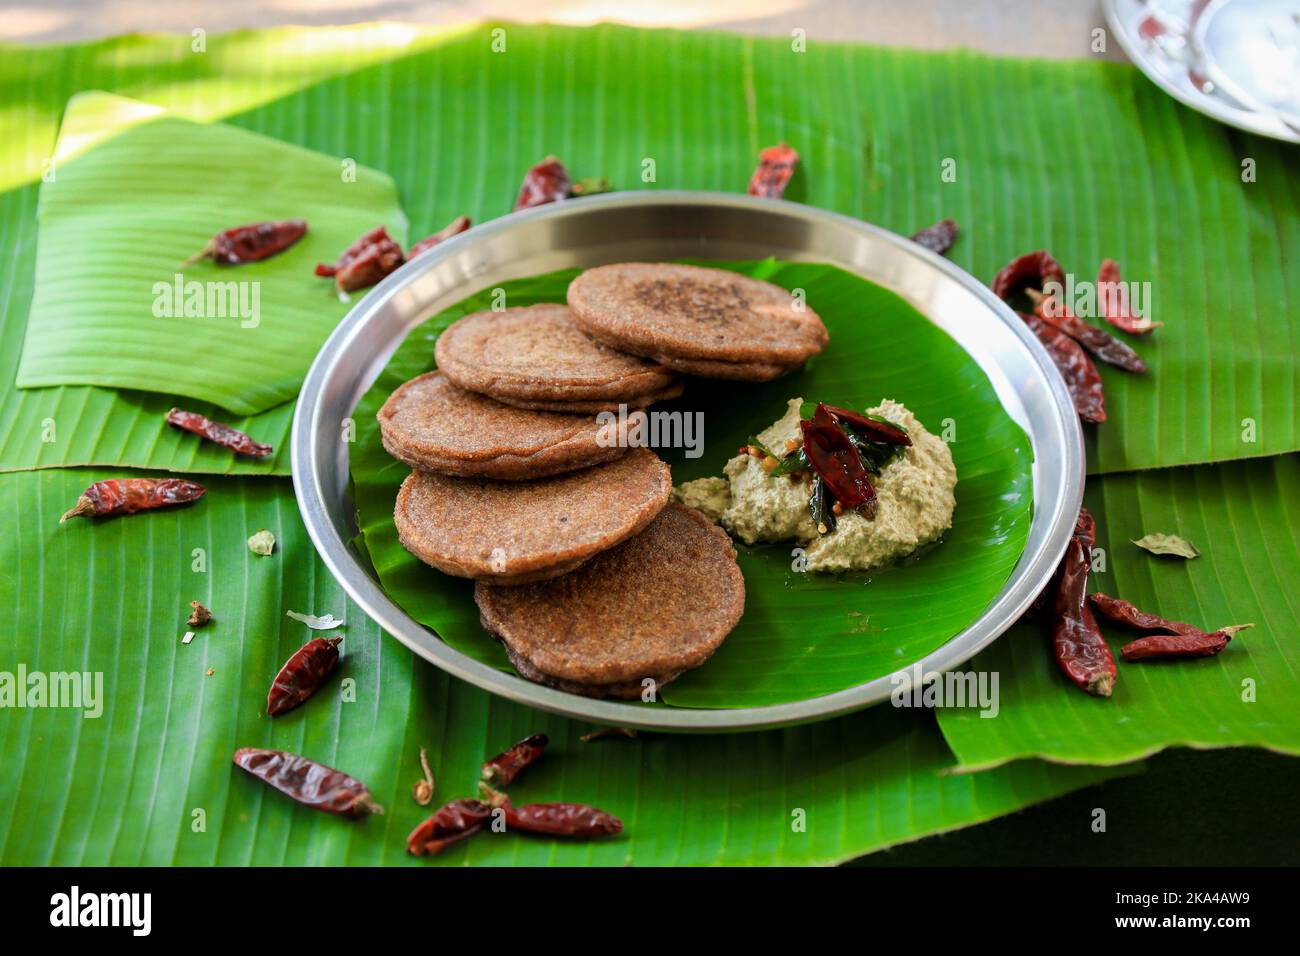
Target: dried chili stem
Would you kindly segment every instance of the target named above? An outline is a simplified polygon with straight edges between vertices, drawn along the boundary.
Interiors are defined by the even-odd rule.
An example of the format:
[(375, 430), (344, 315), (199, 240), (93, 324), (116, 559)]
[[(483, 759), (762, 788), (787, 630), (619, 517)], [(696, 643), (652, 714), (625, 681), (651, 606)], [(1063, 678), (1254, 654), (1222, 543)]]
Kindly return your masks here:
[(585, 734), (580, 737), (580, 741), (586, 743), (602, 739), (617, 737), (628, 738), (637, 738), (638, 732), (635, 728), (621, 727), (606, 727)]
[(413, 799), (419, 806), (426, 806), (431, 802), (436, 786), (435, 779), (429, 764), (426, 750), (423, 746), (419, 748), (419, 760), (424, 777), (413, 786)]

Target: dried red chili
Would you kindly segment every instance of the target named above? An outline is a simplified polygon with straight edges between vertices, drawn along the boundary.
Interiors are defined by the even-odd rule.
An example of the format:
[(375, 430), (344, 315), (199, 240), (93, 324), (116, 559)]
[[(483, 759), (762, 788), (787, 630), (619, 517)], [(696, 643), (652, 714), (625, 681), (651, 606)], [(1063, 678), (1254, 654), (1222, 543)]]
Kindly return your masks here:
[(315, 638), (297, 650), (285, 663), (276, 676), (268, 693), (267, 712), (269, 716), (277, 716), (298, 706), (315, 693), (337, 666), (339, 659), (338, 645), (342, 642), (342, 637)]
[(340, 293), (350, 292), (376, 284), (403, 264), (405, 258), (399, 246), (388, 235), (382, 224), (360, 238), (342, 254), (334, 265), (318, 264), (315, 270), (317, 276), (334, 278), (336, 287)]
[(1213, 632), (1194, 635), (1156, 635), (1138, 639), (1127, 644), (1121, 648), (1121, 657), (1127, 662), (1164, 658), (1181, 658), (1214, 656), (1223, 650), (1237, 632), (1252, 625), (1236, 625)]
[[(1081, 508), (1076, 520), (1073, 536), (1078, 539), (1087, 550), (1094, 548), (1096, 527), (1094, 518), (1086, 508)], [(1048, 584), (1036, 598), (1032, 606), (1032, 612), (1042, 614), (1051, 609), (1060, 581), (1061, 567), (1064, 563), (1064, 557), (1058, 566)]]
[(448, 846), (477, 834), (491, 817), (494, 808), (481, 801), (472, 799), (460, 799), (452, 801), (440, 808), (412, 831), (407, 840), (407, 851), (413, 855), (434, 855)]
[(448, 239), (469, 229), (472, 223), (468, 216), (462, 215), (457, 217), (441, 230), (431, 235), (412, 246), (405, 257), (408, 261)]
[(813, 470), (823, 479), (827, 488), (843, 509), (860, 509), (864, 517), (873, 518), (875, 514), (875, 494), (869, 475), (854, 444), (838, 425), (825, 406), (819, 405), (811, 421), (801, 419), (800, 424), (803, 436), (803, 449)]
[(1034, 314), (1043, 321), (1074, 339), (1103, 361), (1135, 373), (1144, 373), (1148, 370), (1145, 361), (1129, 346), (1109, 333), (1078, 318), (1065, 303), (1051, 296), (1043, 296), (1030, 290), (1029, 294), (1035, 303)]
[(490, 787), (504, 787), (512, 783), (519, 773), (538, 759), (550, 743), (547, 734), (534, 734), (518, 742), (505, 751), (487, 761), (481, 769), (481, 781)]
[(270, 454), (273, 449), (271, 445), (258, 442), (246, 434), (228, 425), (214, 421), (200, 414), (173, 408), (167, 413), (166, 420), (170, 424), (230, 449), (238, 454), (261, 458)]
[(182, 262), (183, 267), (205, 258), (211, 258), (215, 264), (236, 265), (266, 259), (283, 251), (299, 241), (307, 231), (307, 221), (295, 219), (260, 223), (237, 227), (217, 233), (204, 249)]
[(995, 277), (991, 285), (992, 291), (1004, 301), (1009, 301), (1013, 295), (1028, 288), (1042, 290), (1047, 283), (1054, 282), (1063, 286), (1065, 282), (1064, 271), (1058, 262), (1045, 250), (1039, 250), (1019, 257), (1003, 268)]
[(125, 515), (193, 502), (205, 494), (205, 487), (193, 481), (177, 479), (134, 478), (105, 480), (93, 483), (80, 496), (75, 506), (60, 517), (60, 524), (72, 517), (83, 516), (99, 517)]
[(1121, 648), (1121, 655), (1126, 662), (1157, 658), (1213, 656), (1222, 651), (1236, 633), (1253, 625), (1236, 625), (1209, 632), (1188, 623), (1170, 620), (1138, 609), (1129, 602), (1100, 593), (1089, 595), (1093, 607), (1107, 619), (1141, 631), (1154, 632), (1152, 636), (1138, 639)]
[(911, 240), (937, 254), (942, 255), (954, 244), (959, 231), (958, 224), (953, 219), (944, 219), (912, 235)]
[(553, 154), (531, 168), (526, 174), (514, 205), (514, 211), (525, 209), (566, 199), (571, 195), (572, 181), (566, 168)]
[(1113, 259), (1104, 259), (1100, 266), (1096, 289), (1099, 306), (1102, 316), (1106, 321), (1125, 332), (1137, 335), (1145, 334), (1164, 324), (1132, 313), (1126, 287), (1120, 282), (1120, 272), (1118, 264)]
[(1018, 313), (1046, 348), (1064, 379), (1078, 414), (1085, 421), (1099, 424), (1106, 420), (1104, 396), (1100, 375), (1095, 365), (1084, 350), (1074, 339), (1031, 314)]
[(1203, 630), (1187, 623), (1165, 619), (1156, 615), (1141, 611), (1129, 602), (1098, 592), (1090, 595), (1090, 600), (1097, 612), (1113, 622), (1124, 624), (1138, 630), (1174, 634), (1204, 634)]
[(821, 403), (821, 407), (861, 436), (871, 441), (888, 444), (908, 446), (912, 444), (910, 437), (895, 425), (846, 409)]
[(260, 748), (241, 748), (235, 752), (233, 762), (242, 769), (304, 806), (343, 816), (355, 818), (371, 813), (382, 814), (384, 809), (377, 804), (364, 784), (347, 774), (299, 755)]
[(781, 199), (800, 159), (796, 150), (783, 142), (778, 145), (765, 148), (761, 151), (759, 164), (752, 176), (748, 188), (748, 195)]
[(506, 827), (527, 832), (561, 836), (588, 837), (617, 834), (623, 831), (622, 820), (598, 808), (576, 803), (539, 803), (515, 807), (508, 804), (504, 807)]
[(1095, 535), (1095, 526), (1091, 515), (1083, 508), (1058, 570), (1058, 577), (1052, 608), (1052, 641), (1055, 660), (1071, 681), (1088, 692), (1100, 696), (1110, 696), (1117, 673), (1114, 657), (1099, 628), (1088, 601), (1087, 582), (1092, 556), (1092, 540)]

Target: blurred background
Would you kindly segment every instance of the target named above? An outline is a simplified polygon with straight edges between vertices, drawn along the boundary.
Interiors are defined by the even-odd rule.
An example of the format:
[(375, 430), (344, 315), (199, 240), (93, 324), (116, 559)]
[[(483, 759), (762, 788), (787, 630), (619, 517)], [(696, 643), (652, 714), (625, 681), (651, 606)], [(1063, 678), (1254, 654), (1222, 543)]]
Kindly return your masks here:
[[(713, 0), (705, 3), (674, 0), (356, 0), (175, 0), (163, 3), (136, 0), (3, 0), (0, 4), (0, 40), (42, 43), (80, 40), (133, 32), (188, 32), (199, 26), (213, 34), (240, 28), (285, 25), (330, 25), (385, 20), (424, 24), (450, 24), (483, 19), (582, 24), (609, 21), (648, 27), (712, 28), (758, 35), (784, 35), (797, 26), (810, 37), (937, 49), (961, 46), (993, 53), (1053, 57), (1096, 56), (1090, 51), (1091, 31), (1104, 23), (1099, 3), (1092, 0), (936, 0), (923, 4), (893, 0)], [(1107, 56), (1122, 60), (1123, 54), (1112, 43)]]

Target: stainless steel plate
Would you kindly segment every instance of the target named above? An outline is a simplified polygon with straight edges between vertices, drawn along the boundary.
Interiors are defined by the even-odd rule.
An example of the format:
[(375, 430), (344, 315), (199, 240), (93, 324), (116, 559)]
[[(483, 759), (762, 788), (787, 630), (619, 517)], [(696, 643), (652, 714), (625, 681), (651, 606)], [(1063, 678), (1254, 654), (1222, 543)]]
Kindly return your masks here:
[(1300, 29), (1300, 0), (1103, 0), (1107, 19), (1125, 53), (1151, 80), (1176, 99), (1195, 110), (1240, 129), (1289, 142), (1300, 142)]
[(293, 479), (303, 520), (323, 560), (357, 604), (387, 631), (424, 658), (457, 677), (517, 702), (602, 724), (680, 731), (725, 731), (767, 728), (842, 714), (887, 699), (893, 687), (887, 676), (832, 694), (781, 705), (723, 710), (652, 707), (589, 699), (533, 684), (462, 655), (405, 613), (369, 575), (347, 544), (356, 531), (347, 491), (349, 449), (343, 426), (404, 337), (417, 325), (465, 297), (505, 281), (560, 269), (623, 261), (668, 260), (690, 257), (725, 259), (775, 258), (832, 264), (893, 290), (959, 342), (987, 374), (1008, 414), (1024, 428), (1033, 446), (1034, 511), (1025, 552), (994, 601), (973, 624), (919, 662), (925, 671), (951, 670), (991, 642), (1019, 617), (1048, 580), (1069, 539), (1082, 498), (1085, 462), (1080, 426), (1065, 385), (1043, 348), (1023, 323), (981, 283), (951, 263), (892, 233), (851, 218), (793, 203), (714, 193), (651, 192), (603, 195), (546, 206), (481, 225), (414, 260), (380, 284), (349, 313), (323, 347), (305, 379), (295, 415), (292, 440)]

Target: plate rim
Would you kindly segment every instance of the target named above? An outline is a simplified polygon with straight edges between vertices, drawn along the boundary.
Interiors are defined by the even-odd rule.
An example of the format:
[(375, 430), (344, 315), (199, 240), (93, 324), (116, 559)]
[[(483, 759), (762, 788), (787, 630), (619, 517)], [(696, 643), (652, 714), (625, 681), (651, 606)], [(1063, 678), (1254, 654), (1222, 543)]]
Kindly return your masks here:
[[(335, 328), (314, 359), (300, 391), (291, 433), (291, 471), (299, 510), (310, 537), (327, 568), (361, 610), (405, 646), (447, 673), (519, 704), (598, 724), (677, 732), (755, 731), (845, 715), (889, 698), (895, 687), (894, 675), (920, 667), (923, 673), (950, 671), (984, 649), (1019, 619), (1051, 576), (1067, 544), (1082, 502), (1086, 463), (1082, 429), (1063, 379), (1031, 330), (982, 283), (950, 261), (874, 224), (799, 203), (724, 193), (683, 190), (658, 190), (610, 193), (521, 211), (488, 222), (439, 245), (396, 271), (362, 298)], [(339, 357), (359, 343), (369, 323), (396, 300), (412, 300), (411, 285), (440, 268), (458, 262), (464, 282), (475, 279), (474, 251), (524, 226), (546, 220), (562, 221), (589, 213), (643, 207), (668, 207), (684, 205), (760, 212), (794, 218), (811, 233), (821, 223), (879, 240), (939, 271), (972, 294), (1015, 335), (1045, 384), (1061, 437), (1061, 491), (1049, 514), (1039, 514), (1039, 461), (1035, 450), (1031, 539), (1036, 521), (1047, 522), (1042, 546), (1031, 555), (1029, 543), (999, 592), (969, 626), (920, 659), (907, 661), (899, 670), (833, 693), (778, 704), (724, 709), (655, 706), (583, 697), (536, 684), (464, 655), (406, 613), (368, 572), (330, 515), (327, 487), (331, 469), (319, 442), (327, 402), (347, 404), (346, 420), (401, 342), (424, 318), (408, 324), (403, 334), (375, 350), (361, 376), (365, 383), (337, 381)], [(348, 479), (346, 442), (335, 442), (334, 482), (340, 505)], [(903, 292), (842, 263), (830, 262), (894, 292), (919, 309)], [(427, 319), (428, 306), (416, 310)]]

